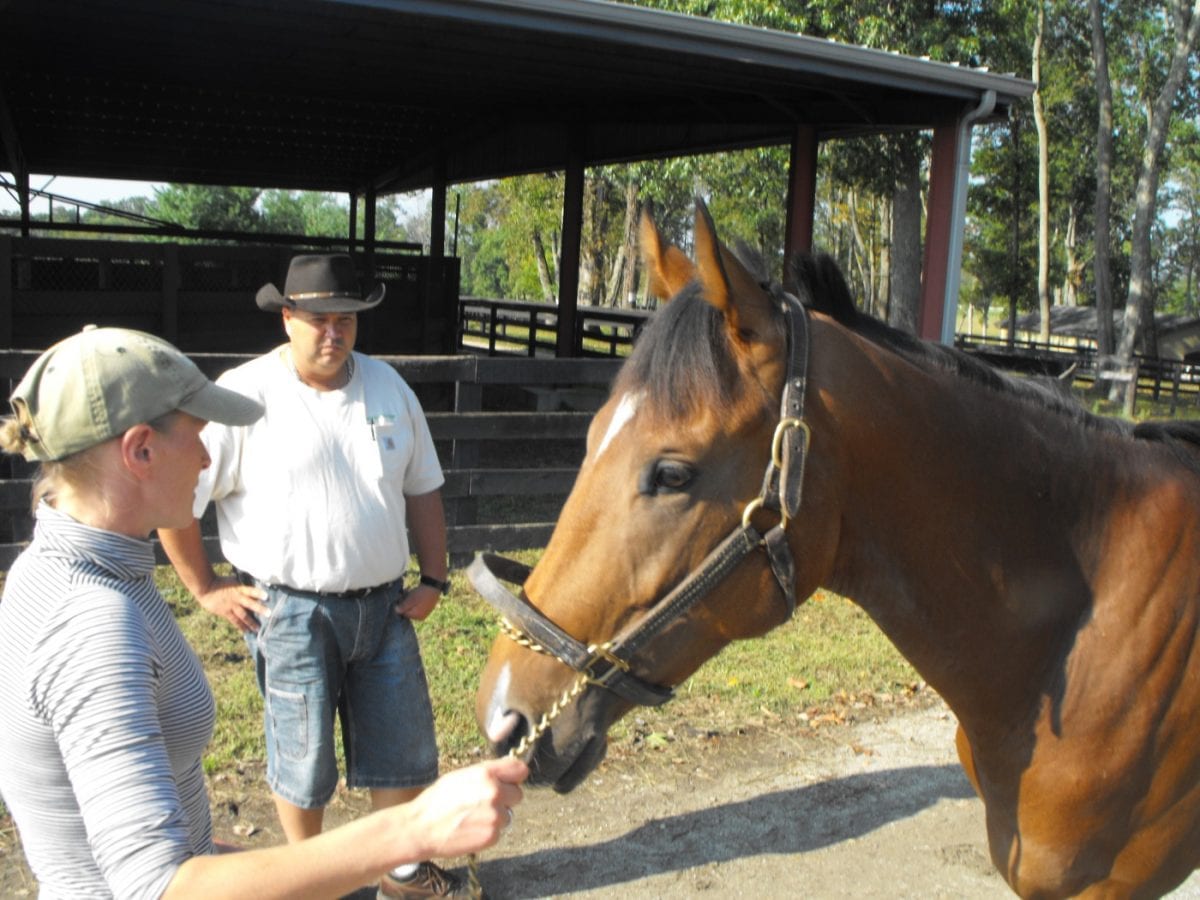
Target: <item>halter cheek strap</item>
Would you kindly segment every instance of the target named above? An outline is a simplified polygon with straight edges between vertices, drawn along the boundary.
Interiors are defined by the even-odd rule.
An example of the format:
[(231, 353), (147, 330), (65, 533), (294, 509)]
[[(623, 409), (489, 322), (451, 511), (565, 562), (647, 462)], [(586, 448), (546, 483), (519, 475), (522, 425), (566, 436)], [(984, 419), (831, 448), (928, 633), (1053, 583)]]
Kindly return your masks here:
[[(785, 534), (788, 523), (800, 511), (805, 463), (811, 434), (803, 417), (809, 344), (807, 312), (799, 301), (775, 286), (767, 288), (780, 304), (787, 327), (787, 368), (781, 400), (780, 420), (772, 441), (771, 456), (759, 496), (746, 506), (741, 524), (711, 551), (695, 570), (642, 617), (602, 644), (585, 645), (568, 634), (533, 606), (510, 592), (501, 582), (522, 586), (532, 570), (528, 566), (491, 553), (479, 554), (466, 571), (475, 589), (503, 616), (506, 634), (523, 645), (553, 656), (572, 669), (587, 676), (587, 682), (600, 686), (637, 705), (659, 705), (672, 697), (672, 689), (647, 682), (630, 672), (632, 658), (671, 623), (682, 617), (752, 552), (763, 547), (771, 570), (785, 600), (789, 619), (795, 610), (795, 563)], [(779, 522), (763, 535), (752, 523), (753, 512), (761, 508), (779, 513)]]

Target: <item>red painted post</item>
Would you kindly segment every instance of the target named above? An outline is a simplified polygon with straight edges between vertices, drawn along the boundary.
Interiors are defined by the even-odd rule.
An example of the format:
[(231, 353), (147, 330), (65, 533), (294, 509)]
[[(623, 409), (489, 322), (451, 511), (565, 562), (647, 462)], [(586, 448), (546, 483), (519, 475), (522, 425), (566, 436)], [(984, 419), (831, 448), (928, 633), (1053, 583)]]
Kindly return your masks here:
[(922, 287), (917, 322), (917, 334), (923, 339), (937, 341), (941, 339), (950, 241), (950, 231), (954, 223), (954, 189), (957, 163), (958, 141), (958, 127), (954, 122), (934, 128), (929, 180), (929, 192), (922, 272)]
[(792, 140), (790, 159), (785, 231), (785, 257), (800, 251), (812, 250), (814, 224), (818, 143), (815, 128), (803, 124), (797, 127)]

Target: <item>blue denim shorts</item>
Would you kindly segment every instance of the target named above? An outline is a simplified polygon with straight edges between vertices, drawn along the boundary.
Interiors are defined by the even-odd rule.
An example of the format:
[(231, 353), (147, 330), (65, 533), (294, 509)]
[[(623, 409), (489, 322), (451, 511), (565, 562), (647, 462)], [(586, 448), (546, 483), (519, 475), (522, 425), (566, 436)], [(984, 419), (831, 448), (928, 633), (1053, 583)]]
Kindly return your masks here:
[(262, 620), (259, 631), (246, 634), (263, 697), (268, 783), (274, 793), (296, 806), (308, 809), (326, 806), (339, 780), (334, 738), (335, 713), (341, 723), (346, 763), (346, 783), (351, 787), (392, 789), (422, 787), (437, 779), (438, 755), (427, 681), (412, 621), (393, 611), (403, 589), (399, 582), (356, 599), (334, 598), (264, 584), (270, 616)]

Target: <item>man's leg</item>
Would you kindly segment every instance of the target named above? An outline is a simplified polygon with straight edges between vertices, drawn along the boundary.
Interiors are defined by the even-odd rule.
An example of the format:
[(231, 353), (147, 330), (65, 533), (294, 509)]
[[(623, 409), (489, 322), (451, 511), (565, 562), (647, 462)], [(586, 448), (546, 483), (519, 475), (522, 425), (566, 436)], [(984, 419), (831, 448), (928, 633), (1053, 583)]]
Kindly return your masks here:
[(295, 805), (276, 794), (273, 794), (276, 810), (286, 838), (289, 843), (294, 843), (319, 834), (322, 830), (324, 807), (306, 809)]
[(319, 607), (321, 602), (311, 595), (290, 593), (281, 588), (270, 588), (267, 601), (272, 617), (263, 623), (258, 633), (249, 632), (244, 636), (255, 662), (257, 683), (264, 702), (264, 731), (267, 754), (267, 778), (283, 833), (290, 844), (321, 833), (325, 805), (337, 786), (337, 767), (334, 755), (334, 709), (329, 697), (338, 695), (337, 675), (330, 662), (337, 659), (336, 639)]
[[(357, 660), (348, 673), (344, 697), (348, 702), (344, 722), (351, 723), (344, 743), (347, 754), (347, 781), (369, 789), (374, 810), (410, 801), (437, 777), (438, 762), (433, 713), (416, 637), (411, 621), (396, 616), (393, 610), (395, 597), (385, 596), (376, 600), (371, 612), (379, 622), (380, 644), (370, 658)], [(377, 896), (381, 900), (415, 900), (425, 898), (469, 896), (467, 883), (428, 860), (397, 867), (380, 880)], [(379, 787), (397, 781), (417, 782), (417, 787)]]
[(394, 789), (374, 788), (369, 791), (373, 810), (378, 810), (408, 802), (414, 799), (422, 792), (423, 788), (410, 788)]

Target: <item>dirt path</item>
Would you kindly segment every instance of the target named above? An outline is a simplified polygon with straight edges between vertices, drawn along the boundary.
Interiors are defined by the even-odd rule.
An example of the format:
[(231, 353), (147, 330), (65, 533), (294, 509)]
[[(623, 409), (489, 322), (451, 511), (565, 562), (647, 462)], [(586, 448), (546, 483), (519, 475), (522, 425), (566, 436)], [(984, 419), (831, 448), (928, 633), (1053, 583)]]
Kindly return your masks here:
[(953, 757), (954, 719), (940, 704), (807, 734), (763, 731), (643, 753), (639, 758), (615, 761), (568, 798), (532, 793), (506, 841), (483, 857), (480, 872), (484, 884), (500, 898), (611, 897), (616, 889), (622, 898), (723, 897), (987, 898), (1011, 896), (987, 859), (981, 807)]
[[(530, 791), (507, 838), (480, 859), (480, 876), (492, 900), (623, 898), (627, 900), (704, 897), (791, 898), (999, 898), (1012, 896), (990, 864), (985, 843), (982, 807), (958, 767), (953, 748), (954, 720), (939, 700), (850, 723), (810, 731), (767, 727), (729, 736), (683, 738), (656, 750), (627, 751), (606, 762), (586, 784), (565, 797), (544, 790)], [(217, 835), (248, 846), (268, 846), (281, 840), (258, 773), (247, 771), (243, 777), (217, 779), (212, 786)], [(32, 892), (18, 849), (10, 837), (0, 842), (0, 897), (31, 896)], [(343, 792), (330, 807), (329, 820), (333, 824), (364, 812), (363, 797)], [(1200, 877), (1196, 876), (1172, 895), (1177, 900), (1200, 898)], [(362, 891), (353, 900), (369, 900), (374, 891)]]

